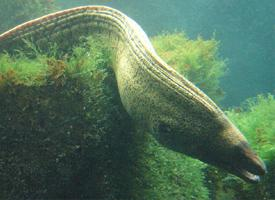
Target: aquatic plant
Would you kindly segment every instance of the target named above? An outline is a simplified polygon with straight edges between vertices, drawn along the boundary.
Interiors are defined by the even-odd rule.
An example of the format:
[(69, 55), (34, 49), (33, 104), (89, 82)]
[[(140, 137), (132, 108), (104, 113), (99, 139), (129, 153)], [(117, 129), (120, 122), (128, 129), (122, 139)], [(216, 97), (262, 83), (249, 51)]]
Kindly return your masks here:
[(138, 157), (135, 169), (137, 174), (135, 182), (136, 191), (134, 193), (134, 199), (150, 199), (154, 200), (179, 199), (200, 199), (205, 200), (209, 199), (209, 193), (206, 186), (203, 171), (205, 164), (186, 156), (176, 153), (161, 146), (154, 138), (151, 134), (145, 134), (139, 133), (135, 139), (139, 157)]
[(209, 40), (205, 40), (199, 37), (195, 40), (188, 39), (188, 38), (182, 31), (177, 33), (164, 34), (156, 36), (151, 39), (154, 47), (155, 47), (158, 54), (170, 65), (180, 73), (182, 74), (191, 81), (208, 95), (216, 101), (220, 100), (224, 95), (224, 93), (220, 86), (220, 79), (226, 72), (226, 61), (220, 58), (219, 53), (218, 55), (219, 42), (213, 38)]
[(13, 27), (26, 21), (42, 15), (50, 12), (56, 10), (56, 6), (53, 0), (27, 0), (29, 1), (21, 0), (11, 0), (13, 1), (5, 0), (1, 0), (0, 3), (0, 17), (1, 21), (0, 26), (0, 33), (1, 33)]
[(255, 98), (251, 98), (246, 101), (240, 108), (234, 108), (227, 112), (227, 114), (232, 121), (237, 124), (239, 128), (243, 131), (253, 147), (260, 156), (267, 162), (275, 159), (274, 154), (275, 156), (275, 145), (274, 147), (275, 140), (275, 136), (274, 132), (275, 128), (275, 114), (274, 116), (275, 110), (275, 100), (273, 95), (270, 94), (266, 95), (259, 95)]
[[(259, 184), (255, 185), (248, 184), (227, 174), (216, 169), (211, 168), (208, 172), (208, 174), (214, 185), (211, 190), (215, 194), (213, 199), (221, 199), (221, 195), (225, 200), (225, 197), (232, 199), (254, 200), (259, 199), (275, 199), (275, 194), (274, 190), (275, 184), (275, 149), (274, 145), (275, 141), (275, 136), (274, 132), (275, 128), (275, 115), (274, 117), (275, 109), (275, 99), (273, 95), (270, 94), (266, 95), (259, 95), (255, 98), (251, 98), (246, 101), (239, 107), (233, 108), (226, 113), (232, 121), (236, 124), (245, 135), (255, 150), (265, 161), (267, 165), (268, 173)], [(224, 188), (228, 188), (225, 191)]]
[[(52, 57), (37, 55), (36, 59), (30, 59), (22, 54), (15, 58), (2, 54), (0, 61), (1, 80), (0, 103), (1, 112), (0, 127), (1, 142), (0, 161), (1, 190), (0, 199), (18, 199), (27, 198), (31, 199), (44, 198), (73, 198), (77, 195), (84, 199), (88, 191), (92, 193), (98, 188), (92, 184), (86, 183), (89, 179), (93, 180), (98, 177), (104, 177), (100, 167), (94, 167), (93, 163), (99, 164), (104, 157), (107, 150), (104, 146), (99, 145), (107, 131), (115, 120), (110, 120), (115, 108), (107, 106), (113, 94), (105, 95), (109, 92), (101, 87), (106, 80), (107, 72), (99, 67), (95, 67), (94, 62), (99, 63), (98, 56), (105, 62), (109, 61), (101, 54), (105, 52), (95, 50), (95, 45), (89, 52), (94, 58), (92, 62), (83, 54), (77, 49), (70, 60), (57, 60)], [(92, 151), (98, 147), (103, 148), (101, 157), (97, 157), (97, 153), (102, 151)], [(69, 68), (69, 64), (76, 63), (74, 68)], [(90, 188), (85, 192), (81, 191), (86, 187)], [(103, 178), (103, 184), (97, 184), (99, 188), (105, 183)], [(116, 129), (114, 124), (111, 129)], [(95, 163), (95, 159), (100, 160)], [(79, 194), (83, 192), (83, 197)], [(86, 70), (88, 65), (90, 69)]]
[(156, 199), (160, 200), (173, 199), (208, 199), (208, 193), (201, 170), (204, 165), (199, 162), (170, 151), (158, 144), (153, 137), (146, 133), (140, 134), (140, 130), (135, 130), (131, 120), (121, 104), (116, 86), (114, 74), (109, 70), (110, 60), (110, 54), (108, 49), (101, 41), (90, 38), (80, 46), (75, 47), (70, 54), (57, 55), (54, 49), (46, 55), (33, 47), (33, 53), (25, 55), (23, 51), (14, 57), (6, 54), (0, 56), (0, 107), (1, 111), (0, 120), (0, 180), (0, 199), (20, 199), (25, 198), (32, 199), (51, 198), (66, 199), (70, 198), (85, 199)]

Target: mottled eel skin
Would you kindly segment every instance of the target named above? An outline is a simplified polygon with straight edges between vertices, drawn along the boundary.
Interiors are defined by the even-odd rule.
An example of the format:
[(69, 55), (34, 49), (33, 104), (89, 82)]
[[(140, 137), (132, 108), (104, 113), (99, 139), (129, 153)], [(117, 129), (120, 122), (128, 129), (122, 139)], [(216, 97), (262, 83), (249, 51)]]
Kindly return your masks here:
[(214, 102), (195, 86), (167, 65), (155, 52), (148, 38), (138, 24), (124, 14), (114, 9), (103, 6), (85, 6), (70, 9), (47, 15), (20, 25), (0, 35), (0, 52), (11, 52), (18, 48), (25, 49), (23, 39), (31, 40), (37, 45), (46, 50), (50, 42), (56, 42), (60, 49), (65, 49), (79, 41), (79, 37), (92, 35), (96, 37), (100, 35), (113, 49), (113, 66), (122, 103), (126, 110), (139, 127), (151, 132), (161, 144), (175, 151), (183, 153), (224, 169), (248, 181), (255, 182), (259, 181), (259, 176), (265, 174), (265, 166), (261, 160), (250, 148), (245, 138), (240, 132), (227, 118)]

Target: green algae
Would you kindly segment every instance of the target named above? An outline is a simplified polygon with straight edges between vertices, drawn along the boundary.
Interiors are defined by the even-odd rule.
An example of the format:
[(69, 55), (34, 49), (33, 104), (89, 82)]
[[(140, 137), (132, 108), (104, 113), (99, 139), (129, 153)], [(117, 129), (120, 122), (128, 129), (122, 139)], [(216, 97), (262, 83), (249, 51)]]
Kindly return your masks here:
[[(113, 123), (120, 117), (116, 114), (116, 106), (109, 107), (116, 93), (113, 87), (102, 87), (115, 79), (107, 78), (107, 74), (112, 74), (105, 69), (98, 68), (86, 59), (81, 64), (77, 63), (84, 59), (84, 55), (80, 56), (73, 53), (72, 58), (77, 67), (73, 69), (69, 67), (70, 60), (66, 59), (60, 60), (50, 57), (38, 55), (31, 59), (21, 55), (16, 58), (12, 58), (6, 55), (1, 59), (8, 62), (1, 63), (1, 74), (2, 80), (0, 94), (1, 103), (0, 107), (1, 111), (0, 127), (1, 143), (0, 169), (1, 183), (1, 192), (0, 197), (4, 199), (19, 199), (26, 198), (30, 199), (45, 198), (87, 198), (98, 193), (104, 194), (105, 177), (109, 178), (103, 170), (108, 148), (101, 144), (108, 132), (116, 127)], [(103, 180), (99, 185), (95, 184), (97, 178)], [(13, 70), (12, 76), (6, 76)], [(39, 81), (42, 75), (44, 81)], [(77, 62), (73, 57), (78, 57)], [(90, 66), (89, 71), (85, 66)], [(83, 73), (78, 72), (83, 68)]]
[(144, 133), (137, 129), (121, 104), (114, 75), (110, 67), (111, 52), (100, 40), (91, 38), (82, 45), (74, 48), (68, 53), (64, 52), (59, 56), (54, 49), (46, 55), (32, 45), (26, 56), (22, 51), (14, 56), (4, 54), (0, 56), (0, 97), (1, 101), (0, 132), (0, 165), (1, 189), (0, 198), (7, 199), (47, 199), (51, 198), (66, 199), (139, 199), (208, 199), (208, 191), (204, 184), (204, 179), (202, 171), (203, 164), (190, 158), (185, 157), (161, 147), (149, 133)]
[(245, 101), (241, 107), (232, 109), (226, 113), (232, 121), (236, 124), (245, 135), (249, 141), (252, 146), (262, 159), (263, 159), (267, 162), (274, 159), (275, 151), (275, 145), (274, 147), (275, 140), (275, 136), (274, 132), (275, 128), (275, 114), (274, 116), (275, 110), (275, 100), (273, 95), (270, 94), (266, 95), (259, 95), (255, 98), (251, 98)]
[(178, 32), (174, 33), (171, 33), (159, 35), (152, 38), (152, 42), (157, 52), (166, 62), (192, 82), (202, 90), (208, 95), (216, 101), (222, 100), (224, 93), (220, 86), (220, 78), (225, 75), (226, 71), (226, 61), (221, 58), (218, 53), (219, 46), (219, 42), (213, 38), (209, 40), (205, 40), (199, 37), (195, 40), (190, 39), (182, 32)]
[[(250, 99), (239, 108), (234, 108), (227, 112), (228, 116), (233, 120), (244, 133), (252, 145), (268, 164), (269, 173), (260, 185), (252, 186), (226, 173), (209, 166), (205, 169), (206, 165), (198, 161), (171, 151), (163, 147), (154, 139), (152, 135), (137, 128), (126, 112), (121, 104), (116, 84), (115, 76), (110, 68), (111, 62), (111, 51), (101, 39), (88, 38), (81, 46), (77, 46), (68, 52), (63, 52), (59, 55), (56, 48), (52, 47), (50, 53), (44, 54), (29, 43), (30, 51), (26, 53), (20, 52), (14, 56), (6, 54), (0, 55), (0, 97), (1, 101), (0, 136), (0, 165), (1, 189), (0, 198), (5, 199), (39, 198), (78, 199), (154, 199), (158, 200), (175, 199), (216, 199), (227, 198), (236, 199), (240, 196), (244, 199), (271, 198), (274, 172), (272, 140), (274, 140), (273, 128), (274, 97), (270, 95)], [(159, 53), (167, 51), (175, 65), (183, 66), (188, 60), (192, 69), (176, 68), (180, 72), (187, 75), (195, 81), (203, 76), (201, 65), (207, 63), (218, 63), (213, 70), (214, 75), (204, 79), (208, 93), (217, 101), (221, 96), (217, 91), (219, 87), (219, 78), (225, 73), (225, 64), (217, 56), (217, 47), (218, 43), (212, 40), (205, 43), (201, 38), (193, 41), (186, 39), (182, 33), (170, 36), (165, 34), (165, 42), (168, 46), (157, 47)], [(182, 40), (187, 44), (191, 54), (179, 54), (179, 47), (173, 47), (175, 42), (183, 45)], [(203, 51), (199, 51), (200, 48), (210, 51), (211, 56), (201, 58)], [(162, 45), (163, 36), (159, 36), (159, 42), (156, 37), (152, 40)], [(206, 69), (211, 68), (209, 64)]]

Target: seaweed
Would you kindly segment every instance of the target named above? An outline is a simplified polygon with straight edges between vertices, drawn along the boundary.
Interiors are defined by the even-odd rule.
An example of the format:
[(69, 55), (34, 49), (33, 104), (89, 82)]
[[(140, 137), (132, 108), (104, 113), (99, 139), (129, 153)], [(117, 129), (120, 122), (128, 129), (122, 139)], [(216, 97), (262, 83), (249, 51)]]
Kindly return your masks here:
[(166, 62), (192, 82), (217, 102), (224, 97), (224, 92), (220, 86), (220, 78), (225, 75), (226, 71), (226, 60), (224, 60), (218, 55), (219, 42), (213, 38), (209, 40), (205, 40), (199, 36), (195, 41), (190, 39), (182, 32), (176, 32), (174, 33), (168, 33), (156, 36), (152, 38), (152, 42), (157, 52)]
[(99, 38), (89, 38), (82, 45), (74, 47), (72, 52), (58, 54), (54, 47), (44, 54), (29, 43), (30, 49), (34, 52), (20, 52), (14, 55), (1, 54), (0, 59), (0, 107), (1, 111), (0, 120), (0, 177), (1, 199), (139, 199), (208, 199), (208, 191), (204, 183), (203, 170), (204, 164), (168, 150), (161, 146), (150, 134), (137, 129), (121, 104), (114, 74), (110, 68), (111, 51)]
[(239, 126), (240, 130), (244, 133), (247, 138), (252, 146), (255, 150), (266, 163), (274, 159), (275, 149), (274, 145), (275, 141), (275, 136), (274, 132), (275, 128), (275, 123), (274, 125), (275, 118), (274, 114), (275, 110), (275, 100), (273, 94), (268, 94), (266, 95), (258, 95), (257, 97), (246, 100), (243, 104), (239, 109), (234, 108), (227, 112), (227, 114), (232, 121)]

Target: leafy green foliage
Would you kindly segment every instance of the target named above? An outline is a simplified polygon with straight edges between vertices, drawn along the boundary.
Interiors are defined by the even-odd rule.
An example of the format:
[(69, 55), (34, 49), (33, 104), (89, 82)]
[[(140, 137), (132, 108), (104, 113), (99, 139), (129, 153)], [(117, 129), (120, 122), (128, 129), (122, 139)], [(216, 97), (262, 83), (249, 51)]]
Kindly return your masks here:
[(0, 3), (0, 17), (1, 21), (0, 26), (0, 33), (1, 33), (9, 29), (26, 21), (37, 17), (55, 10), (56, 8), (55, 4), (53, 0), (11, 0), (13, 1), (5, 0), (1, 0)]
[(1, 62), (0, 69), (1, 73), (0, 77), (0, 81), (1, 87), (2, 87), (7, 84), (13, 84), (18, 85), (22, 84), (27, 85), (40, 85), (45, 84), (47, 71), (47, 66), (46, 59), (42, 57), (37, 58), (37, 60), (31, 60), (25, 57), (21, 57), (20, 59), (16, 59), (12, 58), (9, 55), (3, 54), (1, 55), (0, 56), (0, 64)]
[(198, 161), (183, 155), (171, 151), (163, 147), (154, 139), (152, 135), (139, 133), (136, 137), (136, 146), (139, 152), (135, 169), (137, 174), (135, 181), (136, 192), (134, 194), (135, 199), (150, 199), (154, 200), (179, 199), (185, 199), (189, 200), (198, 199), (204, 200), (209, 199), (208, 195), (208, 191), (204, 184), (204, 178), (202, 170), (205, 165)]
[[(0, 199), (6, 199), (75, 198), (101, 198), (113, 195), (116, 188), (111, 185), (113, 178), (111, 171), (115, 169), (115, 156), (109, 156), (114, 150), (110, 143), (114, 142), (108, 134), (117, 132), (126, 135), (129, 129), (122, 125), (123, 117), (127, 116), (123, 109), (118, 112), (118, 107), (115, 101), (119, 102), (113, 74), (99, 65), (108, 65), (109, 55), (95, 44), (88, 52), (84, 49), (75, 49), (71, 59), (56, 60), (55, 58), (38, 55), (36, 59), (30, 59), (21, 55), (15, 59), (6, 55), (1, 56), (0, 68), (1, 76), (0, 107), (1, 111), (0, 120), (0, 143), (1, 149), (0, 154), (0, 168), (1, 186)], [(110, 166), (114, 167), (109, 171)]]
[[(232, 199), (254, 200), (261, 199), (275, 199), (275, 194), (274, 190), (275, 186), (275, 150), (274, 146), (275, 142), (275, 136), (274, 132), (275, 126), (275, 115), (274, 117), (275, 109), (275, 100), (273, 95), (270, 94), (266, 95), (259, 95), (255, 98), (248, 99), (241, 107), (232, 109), (226, 113), (232, 121), (236, 124), (245, 135), (252, 147), (264, 160), (267, 165), (268, 172), (259, 184), (253, 185), (246, 183), (235, 177), (211, 168), (208, 169), (208, 176), (212, 183), (212, 190), (216, 199)], [(227, 191), (223, 189), (227, 187)]]
[(70, 54), (57, 52), (54, 48), (45, 55), (37, 48), (28, 43), (33, 53), (28, 50), (27, 56), (22, 52), (14, 56), (6, 55), (0, 55), (0, 107), (1, 111), (0, 120), (0, 189), (0, 199), (108, 199), (155, 199), (159, 200), (174, 199), (208, 199), (208, 192), (205, 186), (201, 170), (204, 166), (199, 162), (170, 151), (160, 146), (150, 134), (134, 129), (134, 125), (121, 104), (113, 72), (109, 68), (111, 52), (101, 39), (90, 38), (82, 45), (74, 48)]
[(195, 40), (191, 40), (186, 37), (184, 33), (175, 33), (171, 34), (165, 34), (157, 36), (152, 38), (152, 42), (158, 54), (170, 65), (180, 73), (195, 84), (212, 98), (217, 101), (223, 97), (223, 92), (219, 85), (219, 80), (225, 73), (225, 61), (219, 58), (218, 53), (218, 43), (215, 39), (207, 40), (203, 40), (200, 36)]
[(274, 116), (275, 110), (275, 100), (273, 95), (270, 94), (266, 96), (262, 95), (258, 95), (255, 99), (249, 99), (245, 102), (241, 108), (236, 108), (231, 110), (226, 113), (232, 121), (237, 124), (240, 129), (245, 135), (247, 139), (248, 139), (252, 146), (263, 159), (268, 162), (275, 159), (275, 132), (274, 134), (275, 126), (275, 114)]

